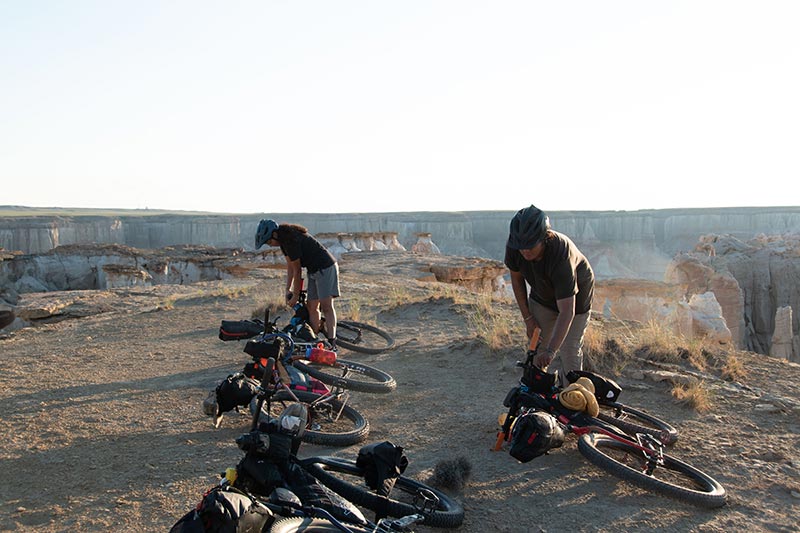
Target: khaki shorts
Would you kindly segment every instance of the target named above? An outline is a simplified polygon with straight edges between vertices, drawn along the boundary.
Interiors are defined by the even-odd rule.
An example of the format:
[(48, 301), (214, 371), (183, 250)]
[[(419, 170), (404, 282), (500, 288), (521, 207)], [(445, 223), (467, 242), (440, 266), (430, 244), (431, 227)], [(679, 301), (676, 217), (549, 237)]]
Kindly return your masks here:
[(339, 279), (339, 271), (338, 264), (336, 263), (329, 267), (308, 275), (309, 281), (307, 291), (308, 300), (320, 300), (332, 297), (336, 297), (340, 296)]

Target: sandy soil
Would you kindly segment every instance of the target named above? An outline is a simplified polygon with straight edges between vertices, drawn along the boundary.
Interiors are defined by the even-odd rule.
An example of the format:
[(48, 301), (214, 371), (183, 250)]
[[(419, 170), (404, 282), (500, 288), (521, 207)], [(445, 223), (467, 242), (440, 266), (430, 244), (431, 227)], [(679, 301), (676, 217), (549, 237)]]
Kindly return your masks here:
[[(520, 375), (513, 362), (524, 355), (524, 342), (493, 352), (477, 340), (469, 319), (471, 306), (437, 283), (415, 281), (416, 264), (424, 264), (426, 258), (408, 254), (389, 254), (343, 260), (341, 309), (357, 305), (361, 315), (393, 333), (399, 345), (393, 352), (372, 356), (350, 353), (345, 357), (363, 361), (390, 372), (399, 383), (393, 395), (356, 394), (352, 403), (367, 416), (372, 427), (368, 442), (389, 440), (404, 447), (411, 462), (406, 474), (426, 478), (438, 461), (464, 454), (474, 467), (469, 484), (457, 497), (467, 509), (461, 532), (645, 530), (708, 531), (796, 531), (800, 507), (800, 367), (755, 354), (743, 356), (748, 374), (741, 387), (707, 376), (715, 407), (711, 414), (700, 414), (672, 400), (668, 385), (635, 379), (630, 369), (616, 378), (624, 388), (621, 401), (653, 412), (677, 426), (682, 434), (672, 454), (705, 470), (723, 483), (729, 494), (729, 505), (716, 511), (703, 510), (631, 487), (592, 466), (578, 453), (574, 435), (560, 449), (524, 465), (503, 452), (491, 452), (503, 399)], [(202, 412), (200, 404), (214, 384), (249, 360), (240, 343), (224, 343), (216, 337), (220, 320), (246, 318), (264, 299), (266, 288), (281, 284), (281, 271), (267, 269), (247, 278), (186, 286), (72, 295), (86, 307), (88, 317), (22, 330), (0, 341), (0, 429), (4, 438), (0, 444), (0, 531), (166, 531), (216, 481), (218, 474), (241, 458), (234, 441), (248, 426), (246, 415), (226, 416), (218, 430)], [(301, 456), (331, 454), (354, 458), (358, 448), (329, 448), (303, 444)], [(498, 311), (513, 313), (512, 303), (497, 303)]]

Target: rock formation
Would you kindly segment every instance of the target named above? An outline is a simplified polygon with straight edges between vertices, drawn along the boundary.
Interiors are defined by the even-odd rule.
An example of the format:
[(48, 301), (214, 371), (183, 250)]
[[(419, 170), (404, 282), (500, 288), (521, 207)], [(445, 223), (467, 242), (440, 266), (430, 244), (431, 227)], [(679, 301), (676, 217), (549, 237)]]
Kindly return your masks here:
[(732, 336), (723, 317), (721, 308), (712, 292), (694, 294), (687, 302), (685, 285), (642, 280), (617, 280), (601, 280), (596, 283), (593, 305), (593, 312), (608, 318), (637, 321), (643, 323), (655, 323), (676, 334), (690, 339), (702, 337), (716, 342), (725, 343), (731, 342)]
[[(789, 233), (781, 235), (758, 235), (745, 242), (731, 235), (705, 236), (695, 251), (677, 254), (665, 275), (667, 280), (686, 286), (686, 297), (707, 292), (713, 292), (722, 309), (722, 313), (731, 331), (733, 339), (742, 349), (767, 354), (772, 353), (772, 340), (776, 330), (776, 314), (779, 308), (788, 307), (794, 310), (791, 314), (792, 357), (796, 358), (800, 350), (798, 315), (796, 311), (800, 305), (800, 233)], [(782, 344), (788, 342), (781, 337)]]
[(412, 247), (411, 251), (415, 253), (432, 254), (441, 254), (439, 247), (432, 241), (432, 237), (430, 233), (421, 232), (423, 233), (416, 233), (417, 241)]
[(777, 309), (775, 316), (775, 323), (774, 332), (772, 336), (772, 343), (770, 349), (770, 355), (780, 358), (795, 362), (800, 362), (800, 358), (797, 357), (798, 352), (793, 350), (792, 312), (792, 308), (788, 306), (784, 306)]
[[(250, 251), (232, 248), (220, 249), (195, 246), (171, 247), (154, 250), (142, 250), (120, 245), (70, 245), (58, 247), (44, 254), (0, 254), (0, 329), (19, 329), (35, 321), (83, 316), (87, 311), (86, 301), (92, 300), (97, 309), (120, 305), (120, 299), (134, 287), (138, 293), (164, 285), (189, 285), (211, 280), (245, 278), (266, 265), (284, 266), (285, 260), (279, 248)], [(504, 265), (494, 260), (475, 258), (463, 258), (438, 254), (415, 254), (389, 249), (392, 238), (388, 235), (389, 244), (384, 243), (385, 235), (371, 237), (359, 236), (366, 243), (382, 243), (385, 249), (378, 251), (362, 251), (343, 253), (341, 258), (351, 268), (358, 264), (360, 255), (372, 254), (391, 267), (386, 270), (391, 274), (399, 268), (418, 270), (417, 279), (457, 284), (475, 292), (505, 295)], [(321, 240), (332, 238), (338, 243), (353, 241), (353, 234), (336, 234), (332, 236), (321, 236)]]

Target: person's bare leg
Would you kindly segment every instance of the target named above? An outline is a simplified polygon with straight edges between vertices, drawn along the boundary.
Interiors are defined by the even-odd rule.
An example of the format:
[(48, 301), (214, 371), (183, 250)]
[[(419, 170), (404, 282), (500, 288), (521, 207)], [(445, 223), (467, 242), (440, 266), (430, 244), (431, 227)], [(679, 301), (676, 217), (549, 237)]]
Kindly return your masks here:
[(307, 300), (307, 306), (309, 313), (309, 318), (310, 324), (314, 333), (318, 334), (320, 330), (321, 317), (320, 316), (320, 300)]
[(321, 308), (322, 313), (325, 318), (325, 333), (329, 339), (336, 339), (336, 331), (337, 321), (335, 309), (333, 303), (333, 297), (328, 297), (322, 299), (318, 302)]

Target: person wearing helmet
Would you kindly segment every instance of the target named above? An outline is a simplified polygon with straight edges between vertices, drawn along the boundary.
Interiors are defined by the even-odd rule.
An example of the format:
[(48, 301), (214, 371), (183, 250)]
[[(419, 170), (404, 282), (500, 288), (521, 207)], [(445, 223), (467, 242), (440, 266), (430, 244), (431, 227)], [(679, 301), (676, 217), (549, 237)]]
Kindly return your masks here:
[(307, 304), (311, 326), (316, 334), (320, 331), (320, 311), (325, 317), (325, 333), (333, 348), (336, 349), (336, 328), (337, 322), (333, 299), (340, 296), (338, 263), (335, 258), (322, 244), (309, 234), (307, 228), (293, 224), (278, 224), (269, 218), (260, 221), (255, 238), (255, 248), (259, 249), (264, 244), (280, 247), (287, 264), (286, 297), (288, 306), (293, 307), (298, 301), (302, 284), (302, 268), (306, 268), (308, 276)]
[(573, 370), (581, 370), (583, 365), (582, 345), (584, 333), (589, 321), (594, 285), (594, 275), (590, 263), (570, 238), (551, 229), (549, 219), (543, 211), (532, 205), (518, 211), (511, 220), (504, 261), (510, 272), (512, 287), (529, 339), (537, 326), (541, 329), (541, 346), (533, 363), (553, 374), (557, 373), (562, 386), (567, 385), (566, 374)]

